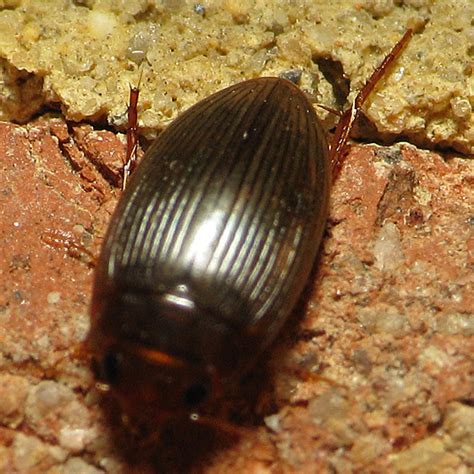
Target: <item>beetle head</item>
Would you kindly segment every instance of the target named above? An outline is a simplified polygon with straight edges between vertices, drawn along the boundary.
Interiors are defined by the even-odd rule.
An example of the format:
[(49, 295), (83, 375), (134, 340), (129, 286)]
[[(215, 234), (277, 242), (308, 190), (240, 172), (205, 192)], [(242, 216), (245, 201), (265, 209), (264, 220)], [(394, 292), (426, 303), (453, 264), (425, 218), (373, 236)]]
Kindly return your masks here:
[(214, 397), (217, 391), (218, 382), (211, 367), (205, 368), (187, 363), (175, 357), (153, 350), (116, 341), (105, 345), (100, 351), (95, 353), (93, 367), (99, 382), (98, 387), (106, 390), (110, 390), (118, 399), (125, 412), (135, 417), (147, 416), (162, 417), (167, 415), (174, 416), (186, 416), (197, 411), (201, 411)]
[[(213, 401), (220, 392), (220, 382), (223, 368), (217, 366), (223, 361), (226, 369), (233, 365), (223, 358), (222, 348), (229, 346), (229, 332), (226, 325), (215, 321), (209, 309), (203, 309), (182, 289), (160, 293), (128, 288), (95, 297), (92, 309), (92, 326), (88, 339), (94, 362), (94, 371), (99, 382), (98, 386), (110, 390), (119, 400), (124, 409), (131, 414), (149, 407), (146, 411), (186, 415), (199, 411)], [(231, 357), (235, 358), (235, 351), (231, 351)]]

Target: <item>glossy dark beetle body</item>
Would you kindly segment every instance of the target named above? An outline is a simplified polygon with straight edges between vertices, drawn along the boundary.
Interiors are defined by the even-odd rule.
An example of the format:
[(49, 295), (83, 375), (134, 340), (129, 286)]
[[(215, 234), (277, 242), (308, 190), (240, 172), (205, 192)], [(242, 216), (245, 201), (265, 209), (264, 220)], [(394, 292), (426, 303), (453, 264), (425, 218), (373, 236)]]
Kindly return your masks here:
[(327, 143), (322, 128), (310, 103), (296, 86), (284, 79), (261, 78), (244, 82), (218, 92), (186, 111), (163, 132), (147, 152), (120, 200), (105, 239), (95, 281), (92, 312), (92, 326), (89, 341), (98, 364), (98, 373), (126, 405), (142, 402), (156, 404), (155, 409), (167, 412), (193, 409), (247, 370), (273, 338), (290, 312), (304, 288), (321, 240), (326, 221), (330, 180)]

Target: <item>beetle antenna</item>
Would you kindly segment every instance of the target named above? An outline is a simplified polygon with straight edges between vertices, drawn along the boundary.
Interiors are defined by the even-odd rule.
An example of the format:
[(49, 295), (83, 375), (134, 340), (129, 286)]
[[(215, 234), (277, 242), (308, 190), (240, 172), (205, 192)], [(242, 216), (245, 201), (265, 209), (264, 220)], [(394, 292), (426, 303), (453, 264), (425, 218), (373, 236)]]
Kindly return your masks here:
[(413, 34), (413, 29), (408, 29), (399, 41), (386, 56), (382, 62), (375, 70), (370, 77), (363, 88), (358, 93), (351, 106), (342, 116), (336, 128), (329, 155), (332, 169), (333, 179), (336, 177), (341, 166), (342, 158), (353, 125), (358, 116), (362, 106), (378, 82), (386, 72), (388, 68), (400, 54), (402, 50), (411, 38)]

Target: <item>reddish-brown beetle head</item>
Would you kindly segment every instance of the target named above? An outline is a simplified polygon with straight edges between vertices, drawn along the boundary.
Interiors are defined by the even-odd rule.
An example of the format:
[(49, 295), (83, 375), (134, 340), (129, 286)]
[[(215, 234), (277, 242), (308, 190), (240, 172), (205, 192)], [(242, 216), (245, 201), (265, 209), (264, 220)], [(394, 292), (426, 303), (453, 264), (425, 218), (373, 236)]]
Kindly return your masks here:
[(213, 309), (197, 303), (192, 296), (192, 292), (184, 285), (170, 286), (170, 290), (160, 293), (139, 290), (130, 286), (94, 295), (92, 311), (92, 325), (88, 341), (94, 360), (94, 370), (99, 381), (117, 397), (124, 410), (132, 415), (154, 412), (158, 416), (164, 413), (181, 416), (197, 412), (202, 413), (204, 408), (220, 395), (220, 385), (233, 377), (242, 370), (242, 361), (246, 361), (254, 354), (247, 350), (241, 355), (242, 347), (248, 347), (248, 338), (227, 321), (213, 316)]
[(156, 350), (120, 343), (116, 341), (109, 341), (98, 348), (94, 355), (94, 368), (98, 380), (116, 396), (125, 412), (134, 417), (151, 416), (157, 419), (167, 415), (178, 416), (187, 415), (202, 408), (213, 396), (216, 390), (213, 383), (211, 374), (201, 367), (188, 364), (179, 359)]

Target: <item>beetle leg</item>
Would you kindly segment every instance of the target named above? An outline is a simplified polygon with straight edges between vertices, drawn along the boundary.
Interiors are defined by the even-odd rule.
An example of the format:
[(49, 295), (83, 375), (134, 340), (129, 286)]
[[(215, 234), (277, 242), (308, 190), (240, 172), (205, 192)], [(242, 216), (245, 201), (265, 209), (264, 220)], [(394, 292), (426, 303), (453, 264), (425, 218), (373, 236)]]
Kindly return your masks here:
[(330, 113), (339, 117), (342, 117), (343, 113), (340, 111), (333, 108), (327, 106), (323, 104), (316, 104), (316, 106), (321, 108), (325, 110)]
[(44, 243), (50, 247), (62, 250), (70, 257), (81, 261), (92, 268), (96, 266), (96, 256), (81, 243), (76, 236), (69, 232), (58, 230), (50, 230), (41, 234), (40, 238)]
[(379, 66), (374, 71), (364, 86), (357, 95), (349, 109), (344, 112), (338, 124), (331, 144), (330, 157), (333, 179), (336, 177), (341, 166), (342, 160), (348, 139), (353, 125), (358, 116), (362, 106), (379, 81), (386, 72), (388, 68), (395, 60), (399, 55), (404, 47), (413, 35), (413, 29), (408, 29), (403, 36), (387, 55)]
[(227, 435), (238, 438), (247, 436), (250, 434), (250, 430), (241, 426), (235, 425), (228, 421), (220, 419), (216, 417), (206, 415), (202, 415), (197, 413), (189, 413), (189, 421), (198, 424), (212, 428), (220, 432), (226, 433)]
[(127, 113), (128, 117), (127, 138), (127, 150), (125, 162), (123, 169), (122, 191), (124, 190), (127, 184), (129, 177), (136, 167), (138, 155), (138, 131), (137, 108), (139, 93), (139, 87), (130, 86), (130, 99)]
[(139, 77), (137, 86), (130, 86), (130, 95), (129, 104), (127, 110), (127, 117), (128, 121), (127, 128), (127, 149), (125, 163), (123, 169), (122, 191), (126, 188), (127, 183), (130, 176), (135, 169), (138, 163), (138, 108), (139, 90), (143, 72), (143, 68), (140, 66), (139, 73)]

